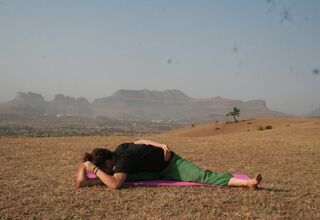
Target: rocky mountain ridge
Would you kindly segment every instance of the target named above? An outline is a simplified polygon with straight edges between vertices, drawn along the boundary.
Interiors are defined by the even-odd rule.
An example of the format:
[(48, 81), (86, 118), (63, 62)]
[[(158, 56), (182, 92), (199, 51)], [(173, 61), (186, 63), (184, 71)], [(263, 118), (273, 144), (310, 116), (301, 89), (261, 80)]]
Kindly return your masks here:
[(190, 97), (178, 90), (155, 91), (143, 90), (126, 90), (122, 89), (117, 91), (112, 95), (108, 97), (96, 99), (91, 103), (83, 97), (77, 99), (58, 93), (52, 101), (46, 101), (41, 94), (30, 92), (26, 93), (18, 92), (17, 96), (14, 100), (0, 104), (0, 113), (5, 114), (54, 115), (94, 117), (103, 116), (113, 119), (134, 120), (163, 120), (192, 121), (202, 123), (209, 123), (217, 120), (221, 121), (231, 119), (224, 116), (236, 106), (241, 110), (240, 118), (263, 117), (293, 117), (280, 112), (273, 111), (268, 109), (264, 100), (254, 100), (246, 102), (239, 100), (225, 99), (220, 97), (216, 97), (207, 99), (198, 99)]

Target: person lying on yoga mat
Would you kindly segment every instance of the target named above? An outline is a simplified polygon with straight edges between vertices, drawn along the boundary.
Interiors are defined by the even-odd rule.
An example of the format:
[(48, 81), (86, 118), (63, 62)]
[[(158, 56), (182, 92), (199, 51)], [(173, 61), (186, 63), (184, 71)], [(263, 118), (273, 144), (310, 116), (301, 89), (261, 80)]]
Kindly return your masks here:
[[(140, 140), (133, 143), (125, 143), (118, 146), (114, 152), (107, 149), (97, 148), (90, 153), (85, 153), (84, 158), (84, 163), (80, 165), (77, 171), (77, 187), (94, 186), (92, 185), (103, 184), (112, 189), (119, 189), (125, 181), (146, 180), (166, 179), (178, 181), (183, 181), (224, 186), (247, 187), (251, 190), (255, 190), (262, 179), (261, 175), (257, 174), (254, 179), (247, 180), (236, 178), (231, 173), (216, 173), (209, 170), (203, 169), (180, 157), (174, 152), (169, 149), (167, 145), (147, 140)], [(96, 174), (97, 178), (87, 178), (86, 171)]]

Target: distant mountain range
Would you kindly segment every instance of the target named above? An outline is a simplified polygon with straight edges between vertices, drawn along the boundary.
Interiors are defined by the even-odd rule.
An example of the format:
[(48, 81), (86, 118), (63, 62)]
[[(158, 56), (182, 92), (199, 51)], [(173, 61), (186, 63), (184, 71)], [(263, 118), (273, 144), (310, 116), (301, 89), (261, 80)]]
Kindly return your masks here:
[(270, 110), (266, 106), (265, 100), (256, 100), (245, 102), (238, 100), (225, 99), (220, 97), (216, 97), (207, 99), (201, 99), (191, 98), (179, 90), (151, 91), (145, 89), (143, 90), (119, 90), (112, 95), (108, 97), (97, 99), (91, 103), (86, 99), (82, 97), (76, 99), (62, 94), (56, 94), (53, 101), (46, 101), (42, 95), (31, 92), (26, 93), (18, 92), (17, 96), (14, 100), (0, 104), (0, 112), (2, 115), (11, 114), (42, 116), (46, 115), (55, 116), (74, 116), (93, 117), (104, 116), (112, 119), (135, 120), (145, 121), (154, 120), (171, 120), (201, 123), (229, 120), (233, 118), (224, 116), (235, 107), (239, 108), (241, 112), (240, 118), (267, 117), (281, 118), (294, 116)]
[(311, 112), (311, 113), (300, 116), (302, 117), (308, 117), (319, 118), (320, 116), (320, 106), (318, 107)]

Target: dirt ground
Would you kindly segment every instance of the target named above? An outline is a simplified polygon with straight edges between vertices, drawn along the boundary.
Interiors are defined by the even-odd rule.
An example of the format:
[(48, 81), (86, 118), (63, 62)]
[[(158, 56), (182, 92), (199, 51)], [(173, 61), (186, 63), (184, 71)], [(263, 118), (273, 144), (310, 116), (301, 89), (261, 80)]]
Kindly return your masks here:
[[(1, 219), (163, 219), (320, 219), (320, 119), (304, 119), (292, 118), (286, 119), (256, 118), (242, 120), (237, 123), (221, 123), (202, 125), (180, 129), (162, 135), (147, 137), (62, 137), (40, 138), (0, 138), (0, 213)], [(148, 139), (167, 144), (174, 151), (186, 159), (203, 168), (212, 170), (216, 172), (226, 172), (246, 174), (252, 177), (259, 172), (263, 175), (262, 188), (253, 192), (243, 188), (192, 186), (179, 187), (175, 186), (125, 186), (119, 190), (112, 190), (102, 186), (77, 189), (74, 183), (77, 168), (81, 163), (83, 153), (97, 147), (107, 147), (112, 149), (124, 142), (131, 142), (141, 138)]]

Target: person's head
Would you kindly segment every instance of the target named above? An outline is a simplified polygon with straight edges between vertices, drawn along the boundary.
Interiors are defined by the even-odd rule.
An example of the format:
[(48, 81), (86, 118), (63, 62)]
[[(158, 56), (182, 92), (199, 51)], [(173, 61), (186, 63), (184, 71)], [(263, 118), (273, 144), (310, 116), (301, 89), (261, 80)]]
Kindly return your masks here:
[(115, 157), (115, 153), (110, 151), (111, 150), (101, 148), (97, 148), (93, 150), (92, 153), (85, 153), (84, 158), (83, 156), (84, 163), (85, 161), (89, 161), (91, 162), (102, 169), (103, 170), (108, 172), (112, 171), (114, 165), (113, 162), (113, 158)]

